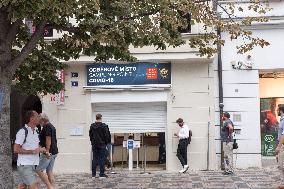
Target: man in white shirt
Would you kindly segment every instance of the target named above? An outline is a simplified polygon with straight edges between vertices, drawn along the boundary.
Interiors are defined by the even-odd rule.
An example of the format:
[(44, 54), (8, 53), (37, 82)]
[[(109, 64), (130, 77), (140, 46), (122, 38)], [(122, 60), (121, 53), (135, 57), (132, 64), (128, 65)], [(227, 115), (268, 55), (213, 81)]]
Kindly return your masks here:
[(36, 174), (35, 169), (36, 167), (39, 163), (39, 153), (44, 152), (45, 152), (45, 148), (41, 148), (39, 145), (39, 139), (38, 134), (35, 128), (39, 123), (39, 116), (37, 112), (33, 111), (28, 111), (26, 114), (25, 121), (26, 123), (24, 127), (17, 132), (14, 147), (14, 152), (18, 154), (17, 164), (17, 168), (20, 176), (21, 182), (18, 186), (18, 188), (23, 188), (27, 186), (31, 189), (38, 189), (38, 183)]
[(178, 172), (181, 173), (185, 173), (189, 168), (189, 166), (187, 164), (187, 150), (189, 134), (189, 130), (188, 126), (184, 124), (184, 122), (182, 118), (178, 118), (176, 121), (180, 128), (180, 130), (178, 134), (174, 134), (174, 135), (179, 137), (179, 142), (177, 150), (177, 156), (180, 161), (183, 168), (183, 169)]

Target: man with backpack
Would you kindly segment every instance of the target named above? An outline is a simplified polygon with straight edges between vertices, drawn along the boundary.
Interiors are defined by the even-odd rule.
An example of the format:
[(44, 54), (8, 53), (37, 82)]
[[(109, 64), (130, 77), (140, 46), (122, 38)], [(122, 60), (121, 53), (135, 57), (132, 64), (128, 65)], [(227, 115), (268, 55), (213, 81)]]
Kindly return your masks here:
[(107, 153), (106, 145), (107, 146), (110, 142), (111, 144), (111, 137), (108, 126), (104, 123), (102, 121), (102, 115), (97, 113), (96, 118), (96, 122), (92, 124), (91, 124), (89, 132), (90, 142), (91, 140), (93, 154), (92, 167), (92, 177), (96, 177), (96, 171), (97, 163), (99, 164), (100, 170), (99, 178), (107, 178), (108, 176), (104, 173), (105, 171), (105, 164)]
[(39, 163), (39, 153), (45, 152), (45, 148), (41, 148), (39, 145), (39, 140), (38, 133), (35, 128), (39, 123), (39, 114), (35, 111), (27, 111), (25, 117), (25, 126), (18, 131), (16, 135), (16, 138), (14, 146), (14, 152), (18, 154), (17, 164), (17, 168), (20, 178), (20, 183), (17, 188), (25, 188), (27, 185), (31, 189), (38, 189), (38, 183), (36, 173), (35, 171), (36, 167)]
[(223, 121), (223, 125), (221, 131), (221, 140), (223, 143), (224, 158), (225, 172), (222, 174), (229, 175), (234, 173), (233, 166), (233, 137), (234, 127), (233, 123), (230, 119), (230, 115), (228, 112), (224, 112), (223, 115), (222, 119)]
[(177, 124), (179, 125), (180, 129), (179, 133), (174, 135), (179, 137), (179, 142), (177, 150), (177, 154), (176, 155), (181, 163), (181, 164), (183, 168), (178, 172), (181, 173), (186, 173), (189, 168), (189, 167), (187, 164), (187, 149), (189, 142), (189, 128), (184, 122), (182, 118), (178, 118), (176, 121)]

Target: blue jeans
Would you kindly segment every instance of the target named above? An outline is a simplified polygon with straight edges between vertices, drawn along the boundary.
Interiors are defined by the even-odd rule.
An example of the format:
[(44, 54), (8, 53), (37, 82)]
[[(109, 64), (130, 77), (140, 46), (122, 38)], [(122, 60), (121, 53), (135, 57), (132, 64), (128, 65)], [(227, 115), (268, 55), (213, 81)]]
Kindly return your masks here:
[(104, 147), (94, 147), (93, 145), (92, 149), (93, 151), (92, 168), (92, 175), (93, 177), (96, 176), (96, 170), (97, 164), (99, 165), (100, 169), (100, 174), (98, 175), (103, 176), (104, 174), (105, 168), (105, 164), (107, 152), (105, 145)]

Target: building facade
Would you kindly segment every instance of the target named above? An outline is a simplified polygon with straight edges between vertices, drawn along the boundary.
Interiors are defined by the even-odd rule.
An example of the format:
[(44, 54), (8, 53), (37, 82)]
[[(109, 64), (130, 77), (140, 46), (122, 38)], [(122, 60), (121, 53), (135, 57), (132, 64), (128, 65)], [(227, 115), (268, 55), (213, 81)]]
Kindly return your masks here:
[[(145, 135), (144, 143), (146, 143), (146, 135), (154, 136), (158, 133), (165, 133), (166, 159), (166, 170), (176, 170), (180, 169), (179, 163), (176, 157), (176, 150), (179, 139), (173, 135), (180, 129), (174, 121), (181, 116), (191, 128), (193, 133), (193, 138), (189, 148), (189, 163), (192, 169), (200, 169), (215, 168), (216, 163), (207, 160), (215, 157), (215, 147), (214, 129), (212, 125), (214, 119), (213, 72), (213, 65), (212, 60), (198, 57), (190, 52), (182, 52), (187, 49), (181, 47), (178, 52), (172, 52), (169, 48), (166, 55), (153, 51), (146, 53), (144, 48), (136, 52), (139, 57), (139, 64), (114, 62), (100, 64), (98, 63), (92, 64), (92, 58), (82, 56), (82, 61), (68, 62), (69, 68), (65, 71), (65, 85), (64, 104), (57, 105), (52, 96), (47, 96), (42, 99), (43, 105), (43, 111), (50, 115), (51, 120), (57, 128), (60, 153), (57, 160), (56, 171), (63, 172), (81, 171), (83, 172), (90, 171), (91, 159), (91, 148), (88, 133), (90, 124), (95, 121), (95, 114), (100, 112), (103, 116), (103, 121), (108, 124), (114, 140), (114, 162), (127, 161), (127, 153), (121, 142), (115, 141), (126, 134), (138, 133)], [(152, 75), (152, 82), (157, 77), (161, 77), (161, 71), (166, 71), (163, 76), (169, 79), (167, 84), (125, 84), (116, 77), (104, 78), (108, 81), (96, 79), (96, 74), (103, 73), (108, 76), (112, 74), (131, 74), (131, 73), (110, 72), (111, 68), (124, 69), (128, 67), (135, 75), (135, 81), (139, 80), (139, 73), (145, 77), (151, 77), (147, 71), (157, 66), (156, 75)], [(151, 162), (158, 161), (159, 145), (155, 145), (155, 136), (151, 145), (151, 138), (147, 145), (147, 161)], [(143, 144), (141, 140), (141, 148), (138, 156), (139, 162), (143, 161)], [(114, 84), (106, 84), (110, 79), (114, 79)], [(90, 81), (101, 83), (92, 85)], [(138, 157), (134, 155), (134, 162)], [(144, 70), (138, 73), (137, 69)], [(84, 57), (89, 60), (84, 62)], [(147, 66), (141, 69), (141, 65)], [(103, 72), (98, 69), (105, 69)], [(126, 79), (131, 80), (131, 76)], [(68, 164), (74, 166), (64, 166)], [(86, 77), (91, 75), (95, 77)]]
[[(284, 91), (282, 86), (284, 62), (282, 54), (283, 49), (282, 40), (284, 37), (284, 3), (281, 1), (269, 1), (269, 7), (273, 9), (266, 14), (269, 19), (268, 23), (254, 24), (248, 28), (252, 31), (254, 36), (257, 36), (266, 40), (271, 44), (267, 47), (262, 48), (258, 47), (247, 53), (242, 55), (237, 53), (236, 46), (242, 43), (242, 39), (235, 40), (231, 41), (227, 33), (222, 33), (222, 38), (225, 39), (226, 43), (221, 52), (222, 52), (224, 105), (224, 111), (230, 112), (236, 128), (237, 129), (236, 136), (238, 140), (239, 148), (234, 157), (237, 157), (236, 166), (240, 168), (255, 167), (260, 167), (263, 158), (270, 156), (274, 161), (276, 139), (275, 134), (277, 131), (277, 119), (279, 120), (276, 111), (278, 104), (283, 104)], [(215, 119), (216, 129), (216, 141), (219, 140), (219, 122), (218, 117)], [(220, 143), (216, 142), (216, 149), (217, 159), (220, 163)], [(237, 17), (241, 17), (246, 16), (250, 12), (239, 12)], [(218, 113), (218, 101), (215, 102), (216, 113)], [(243, 6), (247, 6), (247, 2), (243, 2)], [(217, 73), (214, 77), (217, 78)]]
[[(83, 56), (79, 59), (66, 62), (69, 66), (64, 72), (65, 91), (56, 96), (52, 95), (41, 97), (42, 111), (48, 114), (52, 123), (56, 126), (58, 138), (59, 152), (55, 167), (55, 172), (91, 172), (91, 146), (88, 134), (90, 124), (95, 121), (95, 113), (102, 113), (104, 122), (109, 125), (114, 146), (113, 161), (122, 166), (127, 162), (127, 150), (123, 146), (123, 142), (133, 135), (135, 139), (140, 141), (140, 148), (134, 150), (134, 161), (138, 160), (140, 167), (144, 160), (144, 144), (147, 149), (147, 162), (159, 162), (159, 149), (162, 143), (159, 139), (160, 133), (164, 133), (164, 142), (166, 157), (165, 168), (170, 171), (175, 171), (181, 168), (176, 155), (178, 140), (174, 135), (180, 129), (174, 121), (181, 116), (189, 126), (193, 133), (192, 141), (188, 149), (188, 156), (190, 169), (198, 170), (219, 169), (221, 164), (221, 155), (220, 141), (218, 68), (217, 55), (211, 59), (200, 58), (195, 50), (185, 46), (175, 48), (169, 48), (165, 51), (158, 51), (151, 47), (146, 47), (139, 49), (131, 48), (131, 53), (138, 59), (137, 63), (131, 63), (112, 61), (105, 63), (94, 63), (94, 57)], [(272, 44), (264, 49), (257, 48), (248, 54), (240, 55), (236, 53), (235, 46), (241, 42), (240, 40), (230, 41), (228, 34), (223, 33), (221, 37), (227, 41), (222, 49), (224, 110), (230, 112), (235, 126), (239, 149), (235, 152), (236, 166), (240, 168), (255, 167), (260, 167), (262, 158), (262, 145), (261, 100), (283, 97), (284, 92), (281, 86), (283, 79), (279, 78), (284, 68), (281, 52), (283, 48), (281, 42), (284, 37), (283, 19), (284, 5), (281, 1), (270, 3), (274, 9), (268, 15), (271, 19), (268, 23), (252, 26), (253, 33), (268, 40)], [(202, 26), (196, 25), (192, 27), (191, 34), (202, 32)], [(122, 73), (128, 76), (121, 80), (116, 76)], [(277, 99), (273, 105), (282, 103), (281, 99)], [(107, 74), (107, 78), (100, 76), (101, 73)], [(116, 70), (115, 66), (123, 71), (121, 73)], [(125, 73), (126, 66), (131, 70)], [(252, 67), (245, 67), (252, 62)], [(238, 66), (238, 62), (246, 64)], [(191, 37), (188, 33), (184, 38)], [(144, 71), (138, 72), (142, 67)], [(163, 79), (167, 79), (165, 84)], [(153, 82), (160, 79), (161, 81)]]

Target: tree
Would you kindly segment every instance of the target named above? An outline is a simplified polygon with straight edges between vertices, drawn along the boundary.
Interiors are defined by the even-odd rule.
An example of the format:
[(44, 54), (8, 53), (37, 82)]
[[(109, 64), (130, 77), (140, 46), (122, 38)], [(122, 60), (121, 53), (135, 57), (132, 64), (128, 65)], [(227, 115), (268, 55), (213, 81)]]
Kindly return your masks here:
[[(11, 89), (12, 80), (16, 79), (19, 87), (29, 93), (54, 93), (63, 87), (59, 85), (52, 90), (44, 83), (49, 82), (56, 82), (56, 78), (48, 77), (54, 75), (55, 70), (63, 67), (59, 60), (68, 60), (72, 58), (78, 58), (80, 54), (95, 55), (97, 61), (104, 61), (111, 58), (124, 61), (131, 61), (135, 60), (128, 49), (131, 44), (135, 47), (154, 46), (158, 49), (164, 49), (168, 46), (178, 46), (186, 43), (193, 48), (197, 48), (202, 56), (212, 56), (216, 51), (216, 45), (223, 45), (224, 41), (215, 33), (216, 26), (224, 32), (229, 32), (232, 40), (238, 37), (244, 37), (247, 43), (237, 47), (240, 54), (249, 50), (258, 45), (262, 46), (269, 45), (265, 40), (252, 36), (251, 32), (244, 29), (242, 25), (250, 25), (256, 21), (267, 21), (262, 17), (249, 17), (237, 20), (234, 16), (235, 11), (246, 11), (235, 3), (224, 4), (214, 3), (227, 15), (227, 19), (220, 19), (213, 5), (213, 1), (207, 0), (143, 0), (112, 0), (48, 0), (40, 0), (36, 1), (28, 0), (0, 0), (0, 130), (0, 137), (1, 141), (0, 150), (0, 188), (12, 188), (12, 175), (11, 162), (11, 151), (9, 133), (9, 115), (10, 107), (9, 96)], [(188, 14), (190, 14), (191, 24), (203, 23), (205, 33), (193, 35), (186, 42), (179, 32), (179, 28), (186, 28), (188, 23)], [(267, 9), (257, 0), (251, 0), (251, 4), (246, 8), (264, 15)], [(54, 29), (62, 33), (59, 37), (51, 41), (44, 41), (43, 32), (48, 29)], [(28, 32), (32, 29), (26, 23), (32, 19), (35, 28), (33, 32)]]

